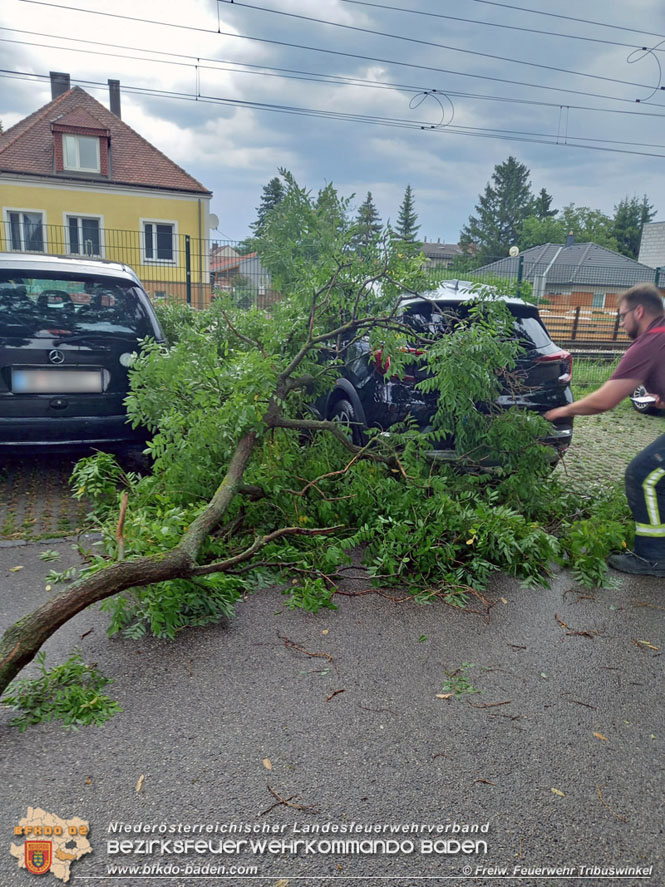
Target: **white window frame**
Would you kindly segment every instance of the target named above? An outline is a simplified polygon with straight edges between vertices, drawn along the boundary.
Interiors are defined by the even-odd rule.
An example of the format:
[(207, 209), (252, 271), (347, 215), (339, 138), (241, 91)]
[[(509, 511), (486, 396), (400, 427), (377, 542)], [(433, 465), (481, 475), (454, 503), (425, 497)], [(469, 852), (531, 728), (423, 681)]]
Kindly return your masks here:
[[(606, 292), (593, 292), (592, 296), (592, 300), (591, 309), (604, 309), (606, 306)], [(593, 304), (597, 298), (602, 299), (602, 304)]]
[[(10, 252), (21, 253), (44, 254), (48, 253), (48, 245), (46, 215), (46, 211), (42, 209), (31, 209), (23, 207), (4, 207), (3, 212), (5, 249)], [(20, 224), (21, 244), (21, 249), (14, 248), (11, 241), (11, 226), (10, 213), (32, 213), (41, 215), (43, 250), (28, 250), (23, 248), (23, 244), (25, 239), (22, 219)]]
[[(62, 149), (63, 169), (71, 171), (90, 172), (101, 173), (101, 168), (100, 143), (100, 138), (95, 136), (86, 136), (70, 133), (62, 133)], [(80, 156), (80, 149), (78, 140), (84, 138), (96, 141), (96, 167), (85, 167), (81, 165)], [(67, 151), (65, 145), (65, 139), (74, 139), (75, 149), (77, 163), (74, 165), (67, 165)]]
[(80, 221), (82, 218), (98, 220), (99, 226), (99, 245), (100, 253), (92, 256), (93, 258), (105, 258), (105, 235), (104, 216), (85, 212), (63, 211), (63, 226), (65, 237), (65, 248), (68, 255), (85, 257), (86, 253), (72, 253), (71, 248), (69, 226), (69, 222), (72, 217), (78, 219), (79, 239), (82, 244), (82, 239)]
[[(161, 266), (166, 265), (176, 267), (178, 266), (178, 224), (176, 220), (172, 220), (148, 218), (140, 218), (140, 227), (141, 263), (145, 265), (154, 265)], [(145, 246), (145, 227), (147, 224), (156, 225), (168, 225), (172, 227), (172, 259), (162, 259), (154, 257), (147, 257)], [(153, 252), (156, 252), (156, 244), (153, 239)]]

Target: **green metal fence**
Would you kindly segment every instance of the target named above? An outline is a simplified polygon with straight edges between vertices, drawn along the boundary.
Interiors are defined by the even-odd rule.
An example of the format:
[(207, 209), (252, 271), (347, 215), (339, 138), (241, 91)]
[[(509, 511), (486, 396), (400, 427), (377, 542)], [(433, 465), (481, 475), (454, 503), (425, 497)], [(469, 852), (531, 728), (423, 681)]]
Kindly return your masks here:
[[(203, 309), (220, 293), (228, 293), (239, 307), (267, 307), (280, 297), (260, 256), (245, 242), (197, 238), (177, 231), (175, 224), (145, 221), (139, 230), (102, 229), (99, 218), (70, 215), (64, 225), (46, 225), (40, 212), (8, 211), (0, 226), (0, 249), (21, 253), (47, 253), (55, 255), (84, 256), (124, 262), (133, 267), (153, 300), (173, 298)], [(445, 262), (422, 259), (432, 289), (446, 280), (459, 280), (461, 285), (494, 286), (509, 295), (521, 296), (538, 304), (543, 321), (555, 342), (567, 348), (586, 347), (609, 352), (623, 350), (630, 344), (619, 322), (618, 301), (622, 292), (635, 284), (649, 282), (665, 288), (665, 273), (608, 251), (606, 263), (590, 264), (583, 245), (579, 245), (576, 263), (560, 263), (560, 249), (549, 262), (534, 262), (526, 256), (503, 257), (470, 271), (479, 262), (468, 256)]]

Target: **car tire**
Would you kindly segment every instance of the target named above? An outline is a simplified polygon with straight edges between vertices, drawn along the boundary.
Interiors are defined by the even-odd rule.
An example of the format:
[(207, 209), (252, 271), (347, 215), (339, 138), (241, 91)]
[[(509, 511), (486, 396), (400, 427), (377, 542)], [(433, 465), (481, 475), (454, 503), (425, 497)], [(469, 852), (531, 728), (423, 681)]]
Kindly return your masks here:
[(337, 422), (347, 430), (352, 441), (356, 446), (363, 446), (363, 436), (360, 422), (356, 412), (351, 402), (344, 397), (334, 402), (330, 415), (331, 420)]
[[(651, 404), (636, 403), (633, 399), (631, 401), (633, 408), (639, 413), (647, 415), (657, 415), (660, 411)], [(642, 384), (636, 388), (631, 397), (639, 397), (646, 396), (648, 393), (646, 389)]]

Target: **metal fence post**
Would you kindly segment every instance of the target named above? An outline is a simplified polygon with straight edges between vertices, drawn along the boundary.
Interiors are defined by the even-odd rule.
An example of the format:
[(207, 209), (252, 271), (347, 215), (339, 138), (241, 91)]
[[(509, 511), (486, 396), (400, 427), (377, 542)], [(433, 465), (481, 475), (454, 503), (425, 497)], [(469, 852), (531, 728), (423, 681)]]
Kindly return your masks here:
[(659, 281), (661, 269), (661, 266), (657, 266), (655, 270), (655, 274), (654, 283), (657, 288), (659, 288)]
[(191, 283), (191, 256), (190, 235), (185, 235), (185, 249), (186, 271), (186, 300), (188, 305), (191, 305), (192, 298)]
[(618, 307), (615, 319), (612, 338), (615, 342), (617, 340), (619, 327), (620, 323), (620, 313)]
[(571, 333), (571, 340), (575, 340), (578, 327), (581, 308), (582, 307), (578, 305), (575, 310), (575, 314), (573, 322), (573, 325)]
[(521, 253), (518, 257), (517, 271), (516, 296), (519, 297), (520, 293), (521, 285), (523, 277), (523, 256)]

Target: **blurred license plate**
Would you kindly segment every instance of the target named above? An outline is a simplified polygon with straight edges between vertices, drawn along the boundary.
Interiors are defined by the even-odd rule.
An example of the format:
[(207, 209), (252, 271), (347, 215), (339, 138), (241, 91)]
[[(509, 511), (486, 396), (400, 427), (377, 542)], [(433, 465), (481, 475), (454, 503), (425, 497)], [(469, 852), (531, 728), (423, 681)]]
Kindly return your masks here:
[(69, 371), (52, 369), (14, 369), (12, 373), (12, 392), (19, 394), (32, 393), (41, 394), (102, 393), (102, 378), (100, 370), (73, 370)]

